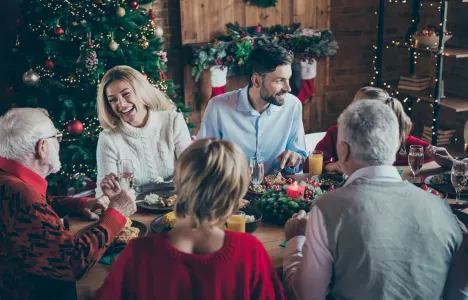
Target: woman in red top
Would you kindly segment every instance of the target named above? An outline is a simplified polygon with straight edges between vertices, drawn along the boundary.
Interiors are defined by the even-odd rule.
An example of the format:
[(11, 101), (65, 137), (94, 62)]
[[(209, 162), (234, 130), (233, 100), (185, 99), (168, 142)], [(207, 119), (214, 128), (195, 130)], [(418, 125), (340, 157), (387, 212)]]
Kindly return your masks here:
[[(362, 87), (356, 94), (353, 101), (362, 100), (375, 100), (382, 101), (393, 109), (398, 119), (400, 135), (400, 143), (401, 147), (397, 153), (394, 165), (408, 165), (408, 155), (411, 145), (422, 145), (425, 151), (425, 158), (424, 163), (434, 160), (440, 165), (444, 167), (451, 167), (452, 158), (445, 148), (431, 146), (429, 143), (410, 135), (412, 124), (411, 120), (405, 112), (403, 106), (399, 100), (391, 97), (387, 92), (382, 89), (374, 87)], [(334, 125), (328, 129), (324, 138), (316, 145), (315, 150), (319, 150), (323, 152), (323, 172), (335, 172), (342, 173), (341, 169), (338, 162), (338, 157), (336, 147), (338, 132), (338, 125)], [(308, 173), (309, 169), (308, 160), (307, 158), (304, 165), (304, 173)]]
[(176, 164), (174, 182), (177, 189), (177, 201), (175, 205), (176, 224), (171, 231), (131, 241), (115, 262), (109, 275), (99, 290), (95, 293), (94, 299), (140, 299), (184, 299), (222, 300), (229, 299), (285, 299), (281, 283), (269, 257), (261, 242), (252, 235), (220, 229), (230, 215), (238, 209), (241, 199), (246, 192), (249, 184), (249, 170), (245, 155), (239, 147), (227, 141), (208, 139), (202, 139), (196, 141), (182, 153)]

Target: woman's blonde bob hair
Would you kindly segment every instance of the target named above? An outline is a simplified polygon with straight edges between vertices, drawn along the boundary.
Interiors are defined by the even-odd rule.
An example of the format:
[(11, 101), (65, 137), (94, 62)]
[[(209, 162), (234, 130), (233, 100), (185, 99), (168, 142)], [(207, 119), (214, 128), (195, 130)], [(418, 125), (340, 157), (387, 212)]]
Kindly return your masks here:
[(372, 100), (378, 100), (382, 102), (388, 106), (393, 110), (397, 117), (399, 128), (399, 139), (401, 148), (406, 149), (405, 142), (407, 137), (410, 133), (412, 129), (412, 121), (406, 113), (402, 104), (398, 99), (391, 97), (384, 89), (368, 86), (360, 89), (359, 92), (365, 95), (365, 99)]
[(166, 94), (150, 84), (146, 78), (139, 72), (128, 66), (115, 66), (104, 75), (99, 86), (97, 98), (97, 108), (100, 125), (105, 129), (111, 129), (117, 126), (120, 119), (113, 111), (107, 99), (106, 92), (106, 88), (111, 82), (120, 80), (124, 81), (130, 85), (137, 99), (140, 99), (149, 110), (172, 110), (176, 108), (173, 103)]
[(174, 180), (177, 196), (175, 207), (176, 218), (189, 218), (192, 228), (197, 228), (201, 225), (216, 226), (223, 224), (231, 214), (239, 208), (240, 201), (247, 191), (249, 183), (249, 168), (245, 154), (239, 147), (228, 141), (212, 139), (201, 139), (196, 141), (184, 151), (176, 162)]

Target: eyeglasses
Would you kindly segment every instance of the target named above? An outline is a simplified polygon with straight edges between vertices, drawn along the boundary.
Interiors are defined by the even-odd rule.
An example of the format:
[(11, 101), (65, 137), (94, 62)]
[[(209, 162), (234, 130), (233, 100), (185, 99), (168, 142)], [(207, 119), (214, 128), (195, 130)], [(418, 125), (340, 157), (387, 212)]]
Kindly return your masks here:
[(62, 142), (63, 137), (63, 133), (59, 132), (55, 135), (43, 138), (44, 139), (56, 138), (59, 143)]

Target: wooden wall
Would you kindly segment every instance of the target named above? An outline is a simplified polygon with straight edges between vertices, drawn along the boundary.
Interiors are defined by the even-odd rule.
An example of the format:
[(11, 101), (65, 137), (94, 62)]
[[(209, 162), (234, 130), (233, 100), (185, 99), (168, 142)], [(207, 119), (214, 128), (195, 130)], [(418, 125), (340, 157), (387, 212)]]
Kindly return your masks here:
[[(287, 25), (300, 22), (304, 27), (322, 29), (330, 27), (330, 0), (278, 0), (276, 7), (263, 8), (247, 5), (244, 0), (180, 0), (181, 22), (182, 44), (207, 43), (214, 37), (226, 34), (225, 24), (231, 22), (238, 22), (243, 26), (253, 26), (259, 24), (265, 27), (278, 24)], [(316, 83), (317, 90), (314, 97), (304, 105), (303, 119), (306, 132), (321, 131), (325, 129), (324, 120), (326, 113), (326, 90), (329, 75), (328, 60), (319, 61), (317, 72)], [(200, 91), (200, 83), (195, 83), (191, 75), (190, 66), (186, 65), (184, 71), (184, 92), (186, 105), (192, 107), (193, 111), (191, 121), (198, 127), (203, 116), (203, 112), (210, 95), (205, 94)], [(245, 77), (230, 77), (228, 81), (227, 91), (233, 90), (245, 86), (249, 79)], [(201, 84), (209, 84), (209, 72), (205, 71), (201, 79)]]

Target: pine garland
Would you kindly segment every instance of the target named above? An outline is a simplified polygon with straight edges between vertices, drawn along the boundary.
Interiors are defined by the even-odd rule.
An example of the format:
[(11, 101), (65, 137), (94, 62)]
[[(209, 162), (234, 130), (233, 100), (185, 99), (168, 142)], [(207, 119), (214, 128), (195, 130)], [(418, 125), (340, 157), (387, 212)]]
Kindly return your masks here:
[(254, 6), (263, 7), (272, 7), (276, 6), (276, 4), (277, 0), (246, 0), (246, 3)]

